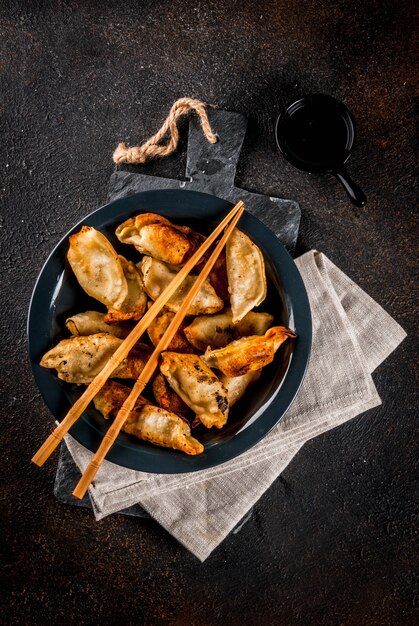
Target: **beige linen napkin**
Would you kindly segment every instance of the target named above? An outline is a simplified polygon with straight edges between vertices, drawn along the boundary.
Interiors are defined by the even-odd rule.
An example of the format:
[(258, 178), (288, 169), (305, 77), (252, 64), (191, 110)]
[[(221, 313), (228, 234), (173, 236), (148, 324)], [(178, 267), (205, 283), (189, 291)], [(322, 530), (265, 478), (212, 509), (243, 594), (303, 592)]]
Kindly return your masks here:
[[(310, 362), (304, 382), (293, 404), (281, 422), (257, 445), (237, 458), (211, 469), (193, 473), (173, 475), (149, 474), (123, 468), (105, 461), (89, 490), (95, 517), (99, 519), (134, 504), (138, 503), (185, 547), (203, 561), (236, 525), (279, 475), (306, 441), (378, 405), (381, 401), (370, 374), (398, 345), (406, 335), (402, 328), (373, 300), (321, 253), (312, 250), (295, 260), (308, 292), (313, 320), (313, 342)], [(84, 471), (92, 454), (68, 435), (65, 442), (80, 471)]]

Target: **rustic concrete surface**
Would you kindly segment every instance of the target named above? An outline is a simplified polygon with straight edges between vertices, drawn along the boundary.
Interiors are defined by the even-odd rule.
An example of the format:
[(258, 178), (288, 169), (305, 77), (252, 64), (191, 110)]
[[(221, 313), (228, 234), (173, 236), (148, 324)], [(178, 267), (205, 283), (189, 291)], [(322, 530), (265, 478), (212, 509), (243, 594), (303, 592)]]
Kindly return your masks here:
[[(230, 1), (136, 1), (2, 1), (0, 23), (2, 246), (1, 454), (3, 473), (1, 525), (4, 603), (0, 619), (3, 624), (159, 624), (188, 625), (239, 624), (274, 625), (302, 624), (387, 625), (414, 624), (415, 571), (413, 487), (417, 453), (414, 436), (415, 396), (414, 296), (416, 191), (414, 183), (413, 46), (414, 3), (409, 0)], [(117, 141), (135, 142), (155, 131), (175, 98), (190, 95), (249, 116), (250, 122), (236, 183), (250, 190), (297, 199), (303, 210), (298, 252), (315, 247), (323, 251), (399, 320), (410, 335), (374, 376), (384, 405), (309, 443), (257, 505), (252, 518), (237, 535), (231, 535), (203, 566), (153, 522), (114, 516), (96, 524), (87, 511), (57, 503), (52, 494), (56, 458), (40, 470), (29, 463), (30, 456), (50, 431), (51, 419), (34, 384), (26, 357), (25, 332), (26, 314), (33, 283), (50, 250), (72, 224), (106, 199), (108, 179), (113, 170), (110, 156)], [(335, 181), (298, 173), (277, 156), (273, 134), (275, 117), (286, 101), (307, 91), (324, 91), (345, 100), (358, 119), (359, 139), (349, 168), (370, 199), (365, 210), (353, 210)], [(185, 169), (183, 154), (141, 170), (175, 178)]]

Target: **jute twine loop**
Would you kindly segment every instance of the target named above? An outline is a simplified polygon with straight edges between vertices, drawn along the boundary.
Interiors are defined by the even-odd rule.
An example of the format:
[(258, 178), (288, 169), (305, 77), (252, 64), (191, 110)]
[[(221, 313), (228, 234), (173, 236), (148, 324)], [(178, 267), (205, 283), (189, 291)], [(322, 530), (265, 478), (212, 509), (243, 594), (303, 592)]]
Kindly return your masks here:
[[(218, 138), (213, 132), (209, 123), (205, 104), (199, 100), (188, 98), (181, 98), (173, 104), (167, 118), (158, 132), (142, 145), (138, 146), (129, 147), (124, 143), (119, 144), (113, 154), (113, 159), (116, 164), (126, 163), (137, 164), (143, 163), (152, 158), (168, 156), (176, 150), (179, 139), (179, 135), (177, 124), (179, 118), (187, 114), (192, 110), (196, 112), (200, 119), (203, 133), (207, 140), (213, 144), (217, 142)], [(169, 131), (169, 136), (168, 141), (164, 146), (160, 143)]]

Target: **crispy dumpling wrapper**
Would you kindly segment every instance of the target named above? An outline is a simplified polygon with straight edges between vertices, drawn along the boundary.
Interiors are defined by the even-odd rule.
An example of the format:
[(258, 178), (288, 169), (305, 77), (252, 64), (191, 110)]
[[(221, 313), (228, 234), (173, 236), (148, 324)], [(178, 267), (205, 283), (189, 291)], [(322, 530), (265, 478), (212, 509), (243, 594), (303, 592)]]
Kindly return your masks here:
[(237, 322), (265, 299), (267, 292), (267, 286), (264, 259), (261, 251), (251, 239), (236, 227), (226, 245), (226, 258), (228, 282), (228, 288), (230, 295), (230, 303), (234, 322)]
[(170, 448), (182, 451), (190, 455), (196, 455), (200, 454), (204, 451), (204, 447), (198, 440), (191, 436), (191, 430), (189, 424), (185, 422), (182, 418), (160, 407), (155, 407), (151, 405), (145, 405), (140, 409), (135, 409), (129, 416), (124, 425), (125, 432), (147, 441), (156, 445)]
[(128, 293), (128, 286), (120, 259), (118, 255), (106, 237), (100, 232), (89, 226), (83, 226), (80, 232), (70, 236), (70, 246), (67, 257), (79, 283), (86, 293), (108, 307), (119, 308), (127, 297)]
[(128, 325), (118, 324), (109, 325), (104, 321), (105, 313), (94, 311), (88, 311), (76, 314), (68, 318), (65, 323), (67, 328), (73, 336), (80, 335), (86, 336), (101, 333), (109, 333), (119, 338), (124, 339), (130, 332), (132, 328)]
[(225, 248), (223, 248), (214, 265), (208, 277), (211, 284), (214, 288), (217, 294), (225, 303), (229, 303), (230, 296), (228, 288), (228, 282), (226, 262), (226, 255)]
[(251, 371), (241, 376), (233, 377), (228, 377), (221, 373), (219, 378), (226, 389), (230, 408), (241, 399), (249, 386), (253, 383), (259, 380), (262, 371), (260, 368), (259, 370)]
[[(99, 333), (91, 336), (76, 336), (61, 341), (44, 355), (40, 363), (43, 368), (56, 369), (59, 378), (69, 383), (86, 384), (90, 383), (106, 364), (111, 356), (121, 344), (122, 340), (110, 334), (104, 333)], [(136, 379), (143, 370), (151, 352), (150, 348), (144, 344), (136, 344), (127, 357), (115, 370), (112, 374), (112, 378), (129, 378)]]
[(263, 335), (272, 323), (274, 319), (272, 315), (266, 313), (250, 312), (245, 315), (239, 322), (233, 324), (233, 317), (231, 309), (226, 309), (223, 311), (213, 315), (198, 316), (188, 325), (184, 328), (184, 332), (189, 342), (199, 350), (203, 352), (209, 347), (214, 348), (219, 348), (224, 347), (232, 341), (246, 336), (259, 335)]
[(177, 226), (165, 218), (153, 213), (145, 213), (129, 219), (119, 226), (116, 231), (116, 235), (121, 242), (134, 245), (139, 252), (173, 265), (181, 265), (188, 260), (205, 239), (202, 235), (185, 226)]
[[(156, 407), (140, 396), (137, 401), (133, 411), (131, 412), (123, 426), (123, 430), (128, 434), (132, 435), (156, 445), (176, 449), (191, 455), (201, 454), (204, 450), (204, 446), (192, 436), (189, 424), (180, 417), (160, 407)], [(130, 393), (130, 389), (113, 381), (108, 381), (94, 399), (95, 407), (107, 418), (111, 415), (115, 416)]]
[[(161, 261), (154, 259), (149, 256), (144, 256), (141, 266), (145, 290), (151, 299), (156, 300), (177, 274), (178, 269)], [(187, 315), (194, 315), (209, 314), (217, 312), (223, 308), (224, 304), (215, 291), (208, 279), (203, 284), (199, 292), (194, 300), (188, 310)], [(178, 312), (187, 293), (191, 289), (197, 278), (196, 276), (188, 275), (184, 280), (179, 288), (164, 306), (171, 311)]]
[(163, 408), (185, 419), (189, 417), (191, 410), (177, 393), (171, 388), (166, 379), (160, 372), (154, 379), (152, 385), (152, 390), (157, 403)]
[[(176, 314), (170, 311), (165, 311), (154, 319), (147, 329), (147, 333), (153, 345), (157, 346), (160, 340), (172, 321), (175, 315)], [(191, 353), (195, 351), (194, 348), (185, 336), (184, 329), (187, 323), (184, 319), (179, 328), (167, 348), (167, 350), (185, 353)]]
[(147, 295), (144, 289), (141, 272), (134, 263), (125, 259), (122, 255), (117, 255), (122, 266), (128, 289), (126, 298), (120, 305), (118, 309), (109, 306), (105, 321), (109, 324), (114, 324), (123, 321), (139, 321), (145, 312), (147, 304)]
[(172, 388), (195, 413), (204, 426), (222, 428), (227, 422), (229, 407), (226, 389), (221, 382), (204, 362), (196, 355), (171, 352), (163, 352), (160, 370)]
[[(112, 416), (116, 416), (125, 401), (128, 397), (131, 391), (131, 388), (112, 380), (107, 380), (103, 386), (93, 399), (94, 404), (96, 409), (102, 414), (105, 419), (108, 419)], [(151, 403), (141, 395), (137, 399), (134, 407), (135, 409), (140, 408), (145, 404)]]
[(257, 336), (245, 337), (235, 341), (220, 349), (213, 350), (209, 348), (201, 358), (209, 367), (218, 369), (224, 374), (229, 377), (241, 376), (249, 372), (257, 370), (272, 362), (275, 354), (281, 344), (289, 338), (297, 337), (293, 331), (285, 327), (273, 327), (266, 332), (264, 336)]

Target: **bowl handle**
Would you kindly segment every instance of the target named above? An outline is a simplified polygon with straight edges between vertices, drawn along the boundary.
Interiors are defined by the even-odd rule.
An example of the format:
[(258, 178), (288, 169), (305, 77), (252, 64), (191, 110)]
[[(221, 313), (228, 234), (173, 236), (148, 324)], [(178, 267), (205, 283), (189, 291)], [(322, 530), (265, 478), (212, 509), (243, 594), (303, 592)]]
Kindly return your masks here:
[(358, 207), (363, 207), (366, 203), (367, 199), (364, 193), (358, 186), (351, 178), (348, 173), (345, 167), (342, 165), (333, 172), (335, 176), (343, 186), (352, 203)]

